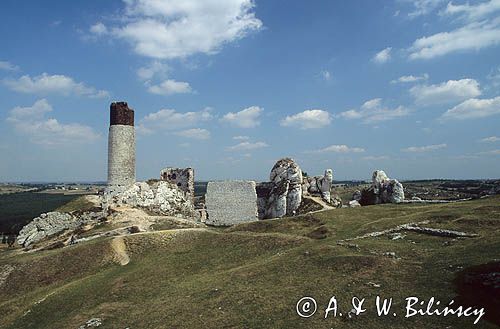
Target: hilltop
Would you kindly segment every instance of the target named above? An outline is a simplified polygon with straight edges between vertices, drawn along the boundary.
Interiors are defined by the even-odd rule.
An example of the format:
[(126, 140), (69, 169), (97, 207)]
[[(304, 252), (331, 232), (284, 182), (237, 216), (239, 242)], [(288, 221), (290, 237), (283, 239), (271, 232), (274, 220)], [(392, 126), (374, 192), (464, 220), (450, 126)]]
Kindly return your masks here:
[[(101, 323), (100, 328), (282, 328), (409, 328), (444, 327), (462, 328), (473, 327), (474, 318), (416, 316), (405, 320), (403, 310), (406, 296), (415, 296), (425, 300), (433, 296), (445, 303), (454, 298), (475, 302), (474, 298), (480, 297), (488, 303), (486, 313), (490, 323), (482, 319), (477, 327), (494, 329), (500, 322), (494, 310), (499, 308), (498, 294), (484, 297), (482, 293), (498, 292), (500, 208), (500, 196), (495, 196), (471, 201), (446, 204), (389, 204), (355, 208), (336, 209), (282, 219), (258, 221), (237, 225), (230, 228), (182, 227), (171, 218), (157, 218), (156, 231), (113, 237), (102, 237), (62, 248), (35, 252), (5, 251), (0, 254), (0, 287), (2, 294), (0, 313), (4, 314), (0, 328), (78, 328), (92, 319)], [(378, 318), (373, 306), (363, 315), (349, 319), (344, 316), (324, 319), (324, 309), (333, 294), (338, 298), (340, 312), (348, 313), (350, 299), (354, 296), (367, 298), (371, 304), (376, 295), (393, 298), (398, 317)], [(424, 227), (460, 231), (479, 236), (466, 238), (444, 237), (405, 231), (351, 240), (368, 233), (394, 228), (401, 224), (425, 222)], [(312, 296), (318, 301), (318, 313), (310, 318), (300, 318), (295, 311), (296, 302), (303, 296)], [(478, 289), (467, 290), (467, 284), (478, 278)]]

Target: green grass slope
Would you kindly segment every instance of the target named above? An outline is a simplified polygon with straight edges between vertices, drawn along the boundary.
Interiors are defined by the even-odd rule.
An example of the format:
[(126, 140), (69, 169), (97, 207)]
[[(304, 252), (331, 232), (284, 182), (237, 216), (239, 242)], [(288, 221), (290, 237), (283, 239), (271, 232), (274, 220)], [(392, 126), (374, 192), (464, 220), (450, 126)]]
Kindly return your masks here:
[[(14, 250), (0, 253), (0, 313), (2, 317), (0, 328), (77, 328), (91, 318), (102, 318), (102, 328), (394, 328), (496, 328), (495, 323), (482, 320), (477, 326), (472, 325), (474, 318), (416, 316), (404, 318), (405, 297), (412, 296), (427, 299), (433, 296), (445, 303), (457, 297), (456, 279), (470, 267), (488, 263), (498, 267), (500, 251), (500, 197), (460, 203), (432, 205), (386, 205), (347, 209), (340, 209), (286, 219), (253, 222), (222, 230), (200, 229), (172, 230), (124, 236), (125, 250), (117, 251), (110, 237), (57, 250), (20, 254)], [(454, 239), (404, 232), (406, 238), (395, 240), (383, 236), (352, 241), (350, 246), (339, 245), (338, 241), (401, 224), (429, 220), (428, 227), (452, 229), (480, 234), (477, 238)], [(339, 303), (339, 312), (347, 313), (352, 296), (366, 298), (364, 314), (349, 320), (344, 317), (323, 317), (330, 297), (335, 295)], [(295, 311), (296, 302), (303, 296), (313, 296), (318, 303), (318, 312), (310, 318), (300, 318)], [(393, 309), (399, 316), (377, 317), (373, 303), (377, 295), (393, 299)], [(126, 265), (119, 265), (117, 252), (126, 252), (131, 261)], [(396, 257), (386, 256), (386, 252), (395, 253)], [(487, 309), (490, 318), (495, 310)], [(2, 273), (8, 273), (2, 283)]]

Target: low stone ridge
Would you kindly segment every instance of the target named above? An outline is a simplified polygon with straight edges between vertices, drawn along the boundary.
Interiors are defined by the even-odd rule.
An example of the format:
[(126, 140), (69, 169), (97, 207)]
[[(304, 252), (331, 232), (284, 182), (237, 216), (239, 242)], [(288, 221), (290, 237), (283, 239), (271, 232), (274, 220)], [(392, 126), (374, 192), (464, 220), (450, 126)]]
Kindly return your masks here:
[(362, 206), (386, 203), (399, 203), (403, 202), (405, 198), (403, 185), (398, 180), (389, 178), (383, 170), (375, 170), (372, 176), (372, 184), (370, 188), (362, 190), (360, 196), (358, 191), (356, 191), (352, 198), (358, 201)]
[(124, 189), (115, 189), (109, 188), (105, 193), (103, 200), (103, 208), (106, 209), (112, 204), (117, 205), (128, 205), (132, 207), (138, 207), (146, 209), (156, 214), (170, 216), (175, 216), (194, 217), (194, 207), (190, 198), (186, 197), (186, 194), (176, 186), (166, 181), (155, 181), (150, 183), (144, 182), (138, 182)]
[(265, 218), (278, 218), (286, 215), (290, 216), (295, 214), (301, 203), (302, 199), (302, 183), (303, 179), (302, 175), (302, 171), (298, 164), (291, 158), (284, 158), (277, 161), (270, 173), (270, 180), (272, 185), (266, 207)]
[(47, 212), (49, 213), (44, 213), (34, 219), (22, 228), (17, 239), (17, 244), (27, 247), (46, 238), (63, 233), (65, 231), (70, 230), (74, 230), (85, 225), (97, 223), (104, 218), (104, 212), (86, 212), (75, 214), (71, 213), (53, 212)]
[(207, 186), (206, 200), (207, 218), (205, 224), (217, 226), (228, 226), (244, 222), (253, 221), (258, 219), (256, 184), (254, 181), (222, 181), (220, 182), (209, 182)]
[(195, 192), (194, 187), (194, 168), (173, 168), (169, 167), (164, 169), (160, 173), (160, 179), (171, 183), (177, 186), (181, 190), (185, 192), (189, 198), (190, 198), (194, 201)]

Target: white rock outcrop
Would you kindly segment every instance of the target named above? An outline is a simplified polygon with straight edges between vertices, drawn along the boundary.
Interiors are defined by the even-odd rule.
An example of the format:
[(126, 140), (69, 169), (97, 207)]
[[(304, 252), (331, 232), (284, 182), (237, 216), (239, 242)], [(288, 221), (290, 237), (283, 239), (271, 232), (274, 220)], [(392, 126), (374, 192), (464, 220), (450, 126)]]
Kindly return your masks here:
[(304, 177), (302, 185), (303, 193), (307, 193), (312, 195), (319, 194), (325, 202), (330, 203), (332, 202), (331, 192), (333, 184), (333, 169), (326, 169), (324, 175), (320, 176)]
[(53, 212), (47, 212), (49, 213), (44, 213), (34, 219), (22, 228), (17, 238), (17, 244), (27, 247), (46, 238), (60, 234), (68, 230), (74, 230), (84, 225), (96, 223), (104, 217), (102, 212), (87, 212), (75, 214), (71, 213)]
[(265, 218), (275, 218), (282, 217), (286, 215), (294, 215), (301, 203), (302, 199), (302, 171), (298, 165), (293, 159), (288, 158), (284, 158), (277, 161), (270, 173), (270, 180), (272, 184), (272, 187), (269, 194), (269, 198), (266, 207)]
[(106, 191), (103, 200), (103, 209), (107, 209), (110, 205), (127, 205), (133, 207), (137, 207), (144, 208), (150, 211), (161, 215), (174, 216), (185, 216), (190, 217), (194, 215), (194, 206), (191, 200), (184, 191), (180, 190), (177, 186), (165, 181), (156, 181), (151, 183), (145, 182), (138, 182), (122, 190), (110, 190)]
[(403, 185), (398, 180), (389, 178), (383, 170), (375, 170), (372, 175), (372, 183), (371, 187), (362, 191), (360, 196), (357, 190), (353, 196), (353, 199), (359, 201), (361, 205), (369, 205), (385, 203), (399, 203), (403, 202), (405, 198)]

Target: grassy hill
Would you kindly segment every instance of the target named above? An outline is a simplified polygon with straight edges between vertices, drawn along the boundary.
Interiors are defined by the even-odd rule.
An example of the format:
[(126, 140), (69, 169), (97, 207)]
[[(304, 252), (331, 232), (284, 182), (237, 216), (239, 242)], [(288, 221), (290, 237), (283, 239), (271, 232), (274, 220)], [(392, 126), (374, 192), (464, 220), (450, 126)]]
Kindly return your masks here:
[[(500, 273), (500, 196), (467, 202), (433, 205), (380, 205), (371, 207), (339, 209), (285, 219), (253, 222), (225, 229), (199, 229), (171, 230), (136, 234), (120, 238), (120, 244), (112, 242), (115, 238), (104, 238), (60, 249), (33, 253), (6, 251), (0, 253), (0, 313), (2, 317), (0, 328), (77, 328), (92, 318), (101, 318), (103, 328), (393, 328), (497, 328), (499, 319), (492, 307), (498, 306), (498, 295), (480, 296), (489, 305), (486, 314), (491, 321), (482, 320), (474, 327), (474, 316), (469, 318), (416, 316), (404, 318), (405, 297), (415, 296), (426, 300), (433, 296), (447, 304), (453, 298), (471, 299), (480, 295), (485, 289), (467, 290), (463, 281), (477, 271), (487, 268), (488, 273)], [(474, 238), (449, 238), (402, 231), (404, 238), (393, 240), (387, 235), (344, 242), (339, 241), (402, 224), (428, 220), (426, 227), (442, 228), (480, 234)], [(351, 319), (341, 316), (324, 318), (324, 311), (332, 295), (338, 297), (340, 312), (347, 313), (352, 296), (366, 298), (366, 313)], [(318, 304), (318, 312), (310, 318), (300, 318), (295, 311), (297, 301), (304, 296), (313, 296)], [(377, 317), (373, 301), (377, 295), (394, 298), (393, 309), (399, 316)], [(120, 263), (124, 256), (129, 260), (127, 264)], [(498, 287), (486, 287), (492, 291), (498, 292)]]

